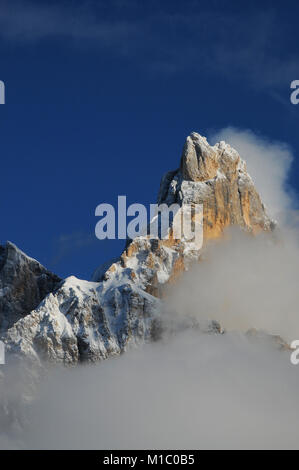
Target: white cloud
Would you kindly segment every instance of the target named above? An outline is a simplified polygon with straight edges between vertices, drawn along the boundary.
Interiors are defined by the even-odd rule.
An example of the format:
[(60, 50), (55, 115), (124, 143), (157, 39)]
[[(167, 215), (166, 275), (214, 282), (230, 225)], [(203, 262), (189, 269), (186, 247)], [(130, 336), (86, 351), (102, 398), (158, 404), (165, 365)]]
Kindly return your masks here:
[(284, 212), (293, 209), (296, 204), (294, 197), (288, 185), (288, 178), (292, 162), (294, 158), (292, 150), (287, 144), (278, 141), (274, 142), (264, 137), (256, 135), (250, 130), (244, 130), (233, 127), (228, 127), (213, 133), (210, 137), (213, 144), (223, 139), (238, 151), (242, 159), (246, 161), (248, 170), (264, 203), (267, 207), (270, 213), (276, 217), (284, 219)]
[(291, 365), (289, 352), (281, 353), (269, 344), (252, 343), (240, 334), (218, 335), (204, 335), (189, 332), (178, 336), (165, 344), (157, 343), (96, 366), (86, 366), (75, 369), (52, 371), (39, 390), (39, 399), (27, 410), (24, 431), (1, 441), (1, 447), (16, 446), (25, 448), (52, 449), (68, 448), (77, 449), (151, 449), (280, 448), (298, 448), (297, 428), (299, 375), (296, 367)]
[(169, 286), (167, 298), (168, 309), (171, 317), (179, 318), (194, 317), (200, 322), (215, 320), (219, 322), (223, 328), (229, 331), (246, 331), (252, 328), (266, 331), (272, 334), (280, 335), (286, 340), (290, 342), (299, 336), (298, 294), (297, 283), (299, 271), (299, 249), (297, 232), (282, 230), (272, 237), (268, 234), (254, 237), (245, 234), (237, 230), (230, 232), (227, 240), (211, 244), (207, 247), (203, 261), (195, 265), (181, 277), (180, 281), (174, 286)]

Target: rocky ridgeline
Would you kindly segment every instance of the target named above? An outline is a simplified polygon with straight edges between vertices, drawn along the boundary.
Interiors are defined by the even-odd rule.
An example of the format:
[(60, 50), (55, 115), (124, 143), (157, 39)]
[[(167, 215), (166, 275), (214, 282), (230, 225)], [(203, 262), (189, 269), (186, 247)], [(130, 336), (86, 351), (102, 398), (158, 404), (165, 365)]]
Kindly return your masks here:
[(27, 315), (40, 304), (47, 294), (51, 292), (57, 287), (61, 280), (60, 278), (46, 269), (39, 263), (35, 260), (27, 256), (17, 248), (14, 244), (7, 242), (6, 246), (0, 246), (0, 332), (5, 331), (15, 324), (19, 319)]
[[(201, 252), (186, 240), (175, 240), (170, 232), (169, 240), (154, 240), (145, 236), (136, 238), (130, 242), (118, 260), (113, 260), (96, 270), (92, 282), (84, 281), (71, 277), (63, 281), (9, 243), (0, 250), (0, 327), (7, 351), (13, 356), (23, 357), (39, 363), (45, 360), (56, 363), (74, 364), (80, 361), (96, 361), (120, 354), (129, 347), (159, 337), (163, 321), (161, 317), (161, 299), (166, 284), (174, 281), (191, 263), (199, 259)], [(226, 227), (236, 225), (254, 234), (260, 231), (270, 231), (274, 224), (267, 215), (262, 202), (246, 169), (246, 165), (237, 152), (223, 141), (211, 147), (205, 138), (193, 132), (186, 140), (179, 168), (166, 174), (162, 179), (158, 199), (158, 204), (203, 204), (203, 220), (204, 242), (220, 237)], [(213, 330), (220, 331), (220, 327), (214, 325)]]

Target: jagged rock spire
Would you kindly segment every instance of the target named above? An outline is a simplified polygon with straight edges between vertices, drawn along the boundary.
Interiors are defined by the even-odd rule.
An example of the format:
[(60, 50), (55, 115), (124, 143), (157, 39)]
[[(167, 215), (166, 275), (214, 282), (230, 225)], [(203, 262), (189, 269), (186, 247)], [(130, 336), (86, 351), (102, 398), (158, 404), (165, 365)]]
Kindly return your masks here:
[(183, 179), (189, 181), (204, 181), (215, 177), (219, 166), (219, 155), (208, 143), (205, 137), (204, 137), (194, 132), (187, 137), (183, 150), (180, 167)]

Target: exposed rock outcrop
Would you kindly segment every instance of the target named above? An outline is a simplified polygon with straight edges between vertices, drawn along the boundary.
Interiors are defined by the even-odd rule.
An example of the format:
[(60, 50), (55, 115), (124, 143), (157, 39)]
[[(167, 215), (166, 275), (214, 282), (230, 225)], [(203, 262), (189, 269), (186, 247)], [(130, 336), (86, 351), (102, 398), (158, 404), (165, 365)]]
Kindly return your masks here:
[(12, 243), (8, 242), (5, 246), (0, 246), (0, 332), (8, 329), (18, 320), (27, 315), (38, 306), (45, 296), (54, 290), (61, 280), (60, 278), (46, 269), (37, 261), (27, 256)]
[(5, 340), (8, 352), (31, 358), (36, 362), (43, 360), (50, 362), (72, 364), (82, 361), (97, 361), (112, 356), (118, 355), (132, 345), (137, 345), (145, 340), (154, 338), (155, 332), (155, 315), (158, 310), (157, 306), (159, 301), (141, 290), (134, 288), (129, 281), (125, 284), (112, 286), (80, 280), (74, 277), (66, 279), (57, 291), (48, 295), (35, 311), (15, 323), (13, 327), (8, 330)]

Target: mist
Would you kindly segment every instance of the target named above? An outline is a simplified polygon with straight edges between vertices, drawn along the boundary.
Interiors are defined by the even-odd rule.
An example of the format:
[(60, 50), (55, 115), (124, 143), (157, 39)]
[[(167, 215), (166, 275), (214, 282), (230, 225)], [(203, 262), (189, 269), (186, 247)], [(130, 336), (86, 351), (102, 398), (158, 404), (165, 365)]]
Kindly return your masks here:
[[(20, 426), (0, 435), (0, 447), (32, 449), (212, 449), (290, 449), (299, 448), (298, 431), (299, 404), (298, 399), (299, 376), (297, 367), (290, 363), (291, 351), (281, 346), (271, 335), (280, 335), (288, 342), (299, 338), (298, 303), (297, 287), (299, 254), (297, 240), (293, 231), (279, 232), (275, 235), (254, 237), (232, 230), (222, 242), (210, 244), (203, 253), (201, 262), (186, 272), (174, 286), (168, 289), (161, 316), (165, 331), (161, 340), (93, 366), (84, 365), (68, 369), (54, 368), (40, 384), (34, 400), (22, 408)], [(211, 320), (219, 321), (223, 332), (203, 332)], [(191, 329), (180, 328), (187, 319), (195, 319), (198, 327)], [(266, 332), (250, 335), (245, 334), (250, 327)], [(18, 383), (19, 391), (14, 385), (14, 396), (22, 393), (22, 384)]]
[(252, 343), (245, 335), (234, 333), (210, 335), (188, 331), (168, 341), (146, 346), (138, 351), (132, 351), (121, 357), (95, 366), (84, 366), (71, 370), (54, 370), (41, 385), (37, 399), (27, 411), (25, 428), (12, 438), (0, 441), (2, 446), (41, 449), (137, 449), (167, 449), (262, 448), (298, 448), (297, 426), (298, 420), (298, 392), (299, 378), (297, 368), (290, 364), (289, 352), (281, 352), (271, 344), (256, 341)]
[(209, 244), (202, 254), (201, 262), (192, 266), (190, 270), (184, 274), (176, 285), (168, 287), (166, 296), (169, 319), (178, 319), (182, 317), (193, 317), (203, 324), (213, 320), (218, 321), (224, 330), (236, 330), (245, 332), (252, 328), (263, 330), (271, 334), (280, 335), (288, 342), (299, 338), (298, 289), (299, 247), (295, 231), (278, 231), (272, 235), (262, 234), (256, 237), (248, 235), (236, 229), (228, 231), (223, 241)]

